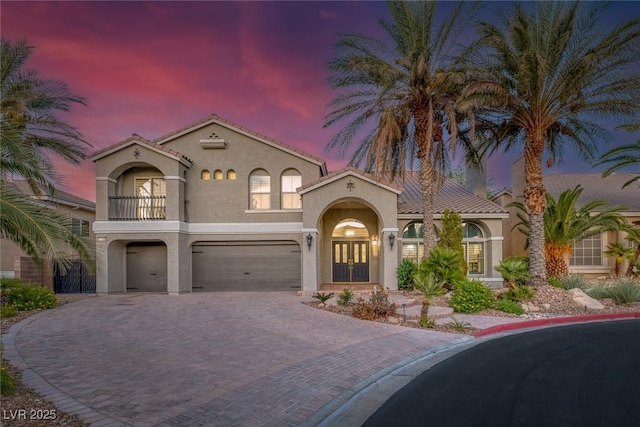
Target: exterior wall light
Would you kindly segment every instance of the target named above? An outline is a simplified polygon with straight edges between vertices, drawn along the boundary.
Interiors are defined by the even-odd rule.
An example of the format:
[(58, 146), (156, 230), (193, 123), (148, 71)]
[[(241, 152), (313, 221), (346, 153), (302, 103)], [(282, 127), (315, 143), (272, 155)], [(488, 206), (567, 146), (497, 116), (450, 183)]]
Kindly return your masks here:
[(313, 240), (313, 236), (309, 233), (306, 237), (306, 241), (308, 248), (309, 252), (311, 249), (311, 248)]
[(372, 239), (372, 244), (373, 246), (377, 246), (378, 244), (378, 237), (374, 235)]
[(392, 232), (389, 236), (389, 238), (390, 248), (393, 249), (393, 247), (395, 240), (395, 236)]

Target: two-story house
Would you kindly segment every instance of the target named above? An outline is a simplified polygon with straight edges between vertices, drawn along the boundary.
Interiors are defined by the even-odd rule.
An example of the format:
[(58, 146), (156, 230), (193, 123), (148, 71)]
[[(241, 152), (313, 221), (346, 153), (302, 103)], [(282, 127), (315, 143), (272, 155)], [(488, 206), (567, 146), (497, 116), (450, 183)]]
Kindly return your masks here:
[[(94, 154), (92, 159), (97, 165), (97, 210), (94, 231), (97, 238), (97, 291), (101, 293), (151, 291), (175, 294), (199, 291), (222, 291), (299, 290), (314, 292), (329, 284), (379, 284), (397, 290), (396, 268), (403, 257), (418, 260), (423, 254), (420, 191), (417, 177), (409, 174), (404, 181), (395, 183), (382, 181), (352, 167), (329, 174), (323, 160), (219, 117), (213, 116), (151, 141), (136, 135)], [(436, 201), (436, 220), (447, 207), (461, 213), (464, 221), (464, 245), (471, 276), (489, 282), (501, 280), (493, 268), (502, 258), (502, 221), (508, 213), (498, 205), (468, 191), (453, 181), (446, 181)]]

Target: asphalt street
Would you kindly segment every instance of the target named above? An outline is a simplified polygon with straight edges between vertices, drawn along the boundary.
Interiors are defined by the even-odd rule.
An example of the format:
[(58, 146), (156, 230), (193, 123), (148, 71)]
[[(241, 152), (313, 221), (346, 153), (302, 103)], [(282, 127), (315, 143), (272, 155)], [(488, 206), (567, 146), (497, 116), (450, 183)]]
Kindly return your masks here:
[(640, 426), (640, 320), (580, 324), (542, 329), (490, 340), (449, 358), (427, 370), (391, 397), (365, 422), (364, 426), (465, 426), (578, 426), (582, 427), (597, 426)]

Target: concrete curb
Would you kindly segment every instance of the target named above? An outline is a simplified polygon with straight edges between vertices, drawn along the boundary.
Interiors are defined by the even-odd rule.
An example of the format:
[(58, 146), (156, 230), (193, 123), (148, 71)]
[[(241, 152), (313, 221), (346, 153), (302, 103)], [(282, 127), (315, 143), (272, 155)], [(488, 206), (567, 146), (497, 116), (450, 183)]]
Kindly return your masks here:
[(499, 325), (480, 330), (472, 334), (475, 338), (514, 330), (548, 326), (569, 323), (575, 323), (593, 321), (640, 318), (640, 312), (630, 312), (626, 313), (599, 314), (579, 316), (571, 316), (532, 320), (507, 324)]

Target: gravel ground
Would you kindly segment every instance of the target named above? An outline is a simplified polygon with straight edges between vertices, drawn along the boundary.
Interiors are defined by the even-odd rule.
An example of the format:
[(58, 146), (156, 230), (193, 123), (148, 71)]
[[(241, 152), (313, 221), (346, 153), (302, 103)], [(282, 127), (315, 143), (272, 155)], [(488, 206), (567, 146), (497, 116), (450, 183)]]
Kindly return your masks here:
[[(2, 357), (2, 366), (6, 368), (14, 379), (16, 388), (12, 396), (1, 396), (0, 401), (2, 408), (0, 419), (0, 425), (8, 427), (17, 427), (66, 426), (74, 427), (89, 426), (79, 416), (66, 413), (59, 410), (52, 404), (46, 400), (42, 396), (23, 386), (20, 380), (21, 372), (9, 364)], [(43, 310), (19, 311), (16, 316), (0, 319), (0, 329), (4, 334), (11, 326)], [(57, 296), (61, 305), (97, 296), (91, 294), (83, 295), (68, 295), (62, 294)]]

